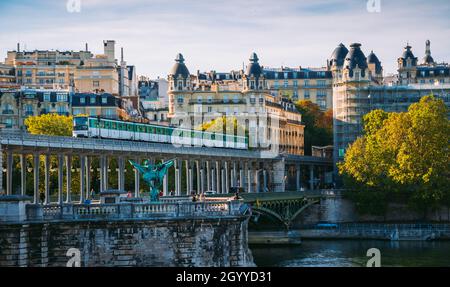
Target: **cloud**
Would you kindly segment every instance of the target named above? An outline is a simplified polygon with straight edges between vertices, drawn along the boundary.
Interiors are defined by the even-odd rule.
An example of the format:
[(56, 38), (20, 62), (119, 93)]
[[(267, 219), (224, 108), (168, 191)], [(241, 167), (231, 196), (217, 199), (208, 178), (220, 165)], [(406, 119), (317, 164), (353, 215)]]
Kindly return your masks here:
[(166, 76), (172, 65), (177, 52), (183, 53), (190, 71), (207, 70), (227, 71), (240, 68), (254, 50), (258, 54), (262, 65), (276, 67), (283, 66), (323, 66), (334, 48), (340, 43), (360, 42), (366, 55), (373, 49), (384, 65), (385, 71), (392, 72), (396, 71), (396, 60), (408, 40), (412, 44), (415, 55), (422, 58), (425, 39), (431, 39), (433, 57), (441, 61), (450, 59), (449, 45), (450, 23), (448, 16), (450, 9), (447, 1), (391, 1), (381, 0), (381, 13), (368, 13), (365, 0), (327, 0), (305, 1), (283, 0), (277, 1), (237, 0), (219, 1), (193, 0), (189, 1), (175, 0), (127, 0), (81, 0), (81, 13), (67, 13), (65, 6), (66, 0), (56, 1), (44, 0), (39, 6), (31, 1), (16, 1), (0, 5), (2, 13), (0, 24), (5, 27), (0, 36), (0, 54), (15, 48), (16, 41), (26, 44), (28, 49), (59, 49), (78, 50), (84, 48), (84, 43), (88, 41), (90, 49), (97, 53), (102, 53), (101, 41), (105, 39), (115, 39), (119, 47), (124, 46), (126, 62), (136, 65), (138, 74), (153, 76)]

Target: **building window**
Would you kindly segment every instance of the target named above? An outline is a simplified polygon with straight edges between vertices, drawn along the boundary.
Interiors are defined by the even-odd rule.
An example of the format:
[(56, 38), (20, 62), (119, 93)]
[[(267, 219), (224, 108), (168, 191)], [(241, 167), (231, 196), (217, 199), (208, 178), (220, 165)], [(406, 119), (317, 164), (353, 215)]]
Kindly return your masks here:
[(293, 82), (293, 86), (296, 87), (298, 86), (298, 80), (294, 80)]
[(284, 79), (288, 79), (288, 73), (286, 72), (284, 72)]
[(309, 86), (309, 80), (304, 80), (304, 86), (307, 87)]
[(50, 94), (51, 93), (47, 92), (45, 94), (44, 92), (43, 98), (44, 102), (50, 102)]
[(25, 107), (25, 114), (26, 116), (30, 116), (33, 115), (33, 106), (29, 104), (26, 104)]
[(274, 87), (276, 90), (279, 86), (279, 82), (278, 81), (274, 81)]
[(209, 113), (213, 112), (212, 111), (212, 107), (210, 106), (208, 106), (207, 111)]
[(287, 88), (288, 86), (288, 80), (284, 80), (284, 87)]
[(322, 87), (326, 85), (326, 81), (324, 80), (318, 80), (317, 83), (317, 85)]
[(233, 100), (234, 103), (238, 103), (239, 101), (238, 95), (234, 95)]
[(182, 102), (184, 101), (182, 96), (179, 96), (177, 99), (177, 103), (180, 104), (184, 103)]
[(107, 97), (102, 97), (102, 104), (107, 104)]
[(68, 101), (68, 97), (67, 94), (63, 93), (58, 93), (57, 96), (57, 101), (60, 102), (66, 102)]
[(80, 99), (80, 104), (85, 104), (85, 99), (86, 98), (82, 97)]
[(305, 90), (304, 93), (304, 98), (306, 99), (310, 99), (310, 91), (309, 90)]
[(100, 85), (99, 81), (93, 81), (93, 87), (96, 88), (100, 87)]
[(199, 96), (197, 98), (197, 103), (200, 104), (202, 103), (202, 98), (203, 97)]
[(90, 102), (91, 104), (95, 104), (96, 100), (95, 96), (91, 96), (93, 97), (90, 97)]
[(208, 103), (212, 103), (212, 97), (210, 96), (209, 95), (207, 99)]

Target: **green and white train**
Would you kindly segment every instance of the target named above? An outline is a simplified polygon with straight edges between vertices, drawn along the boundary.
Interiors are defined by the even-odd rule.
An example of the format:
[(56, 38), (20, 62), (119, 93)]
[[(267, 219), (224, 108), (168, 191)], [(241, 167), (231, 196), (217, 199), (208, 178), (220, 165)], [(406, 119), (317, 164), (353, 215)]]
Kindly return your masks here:
[(84, 116), (75, 116), (73, 119), (73, 137), (101, 138), (138, 141), (152, 142), (191, 146), (228, 148), (237, 149), (248, 149), (248, 140), (247, 136), (227, 135), (220, 133), (204, 131), (185, 129), (176, 127), (148, 124), (101, 118)]

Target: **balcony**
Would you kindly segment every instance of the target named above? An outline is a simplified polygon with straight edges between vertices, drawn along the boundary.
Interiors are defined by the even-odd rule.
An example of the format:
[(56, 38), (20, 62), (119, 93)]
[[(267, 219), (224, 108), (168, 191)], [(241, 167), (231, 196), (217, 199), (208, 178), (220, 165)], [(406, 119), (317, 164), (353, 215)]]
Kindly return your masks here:
[(242, 100), (230, 100), (216, 99), (213, 99), (209, 100), (189, 100), (188, 104), (191, 105), (199, 104), (200, 105), (208, 105), (227, 104), (246, 104), (246, 101), (241, 99)]

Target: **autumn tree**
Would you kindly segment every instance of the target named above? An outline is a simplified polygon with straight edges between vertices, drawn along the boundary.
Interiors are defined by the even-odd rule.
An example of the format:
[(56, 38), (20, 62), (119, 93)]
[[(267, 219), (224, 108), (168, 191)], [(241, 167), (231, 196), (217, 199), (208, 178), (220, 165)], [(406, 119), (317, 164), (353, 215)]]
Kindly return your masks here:
[(324, 146), (333, 144), (333, 113), (332, 108), (326, 111), (322, 111), (318, 105), (308, 100), (300, 100), (295, 103), (298, 110), (302, 115), (302, 121), (305, 125), (304, 135), (304, 139), (305, 155), (311, 155), (311, 146)]
[(450, 160), (449, 156), (450, 130), (450, 123), (448, 117), (448, 109), (442, 100), (437, 99), (432, 96), (426, 96), (421, 99), (419, 103), (412, 104), (406, 113), (389, 113), (379, 110), (375, 110), (364, 116), (364, 135), (359, 138), (347, 149), (344, 161), (338, 165), (339, 170), (348, 186), (358, 189), (357, 199), (360, 203), (364, 201), (370, 203), (361, 210), (373, 214), (370, 197), (381, 199), (386, 203), (393, 200), (400, 200), (407, 203), (416, 211), (426, 212), (443, 204), (449, 205), (450, 191)]
[(44, 135), (63, 136), (72, 136), (73, 124), (72, 116), (64, 116), (56, 114), (51, 113), (49, 114), (45, 114), (38, 116), (30, 116), (25, 120), (25, 124), (28, 130), (32, 134)]

